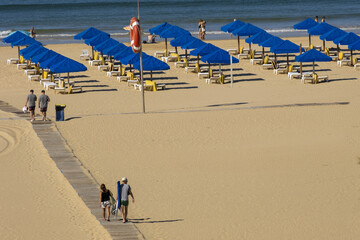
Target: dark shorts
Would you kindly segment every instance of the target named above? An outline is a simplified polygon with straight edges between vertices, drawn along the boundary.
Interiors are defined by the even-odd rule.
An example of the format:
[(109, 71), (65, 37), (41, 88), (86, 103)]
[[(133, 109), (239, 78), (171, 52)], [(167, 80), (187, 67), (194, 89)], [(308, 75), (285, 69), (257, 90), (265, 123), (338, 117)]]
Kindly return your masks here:
[(46, 112), (47, 111), (47, 107), (45, 108), (40, 108), (40, 112)]
[(122, 201), (121, 199), (121, 206), (128, 206), (129, 205), (129, 201)]
[(30, 111), (34, 111), (35, 110), (35, 106), (33, 107), (28, 107), (29, 112)]

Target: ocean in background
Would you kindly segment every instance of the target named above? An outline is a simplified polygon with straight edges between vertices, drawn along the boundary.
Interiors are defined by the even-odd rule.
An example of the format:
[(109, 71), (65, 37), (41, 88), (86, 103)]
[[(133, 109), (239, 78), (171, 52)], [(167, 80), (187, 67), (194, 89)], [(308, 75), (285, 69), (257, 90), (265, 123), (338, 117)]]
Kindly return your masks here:
[[(275, 0), (271, 1), (263, 0), (140, 0), (141, 25), (145, 32), (150, 28), (165, 22), (177, 25), (197, 35), (198, 28), (197, 24), (200, 18), (206, 20), (207, 39), (226, 39), (230, 36), (220, 31), (220, 27), (230, 22), (235, 18), (258, 26), (277, 36), (305, 36), (306, 32), (293, 30), (292, 26), (308, 17), (312, 18), (326, 16), (326, 21), (330, 24), (341, 28), (347, 31), (351, 31), (360, 34), (360, 0), (346, 0), (342, 1), (336, 0)], [(12, 30), (28, 30), (34, 26), (37, 33), (37, 39), (45, 43), (63, 43), (80, 42), (73, 39), (74, 35), (92, 26), (109, 33), (116, 39), (122, 42), (129, 42), (129, 33), (122, 28), (128, 25), (131, 18), (137, 15), (137, 0), (58, 0), (54, 1), (38, 0), (0, 0), (0, 38), (5, 38)]]

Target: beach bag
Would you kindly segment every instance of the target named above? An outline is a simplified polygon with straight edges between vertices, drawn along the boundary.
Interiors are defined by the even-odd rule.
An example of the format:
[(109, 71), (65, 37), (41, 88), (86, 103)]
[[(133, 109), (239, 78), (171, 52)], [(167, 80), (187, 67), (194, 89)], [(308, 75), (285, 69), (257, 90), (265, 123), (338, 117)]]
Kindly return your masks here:
[(113, 216), (114, 215), (115, 215), (117, 211), (117, 206), (116, 208), (117, 201), (112, 197), (114, 196), (110, 196), (110, 204), (111, 202), (110, 210)]
[(28, 108), (25, 106), (24, 106), (22, 110), (24, 113), (27, 113)]

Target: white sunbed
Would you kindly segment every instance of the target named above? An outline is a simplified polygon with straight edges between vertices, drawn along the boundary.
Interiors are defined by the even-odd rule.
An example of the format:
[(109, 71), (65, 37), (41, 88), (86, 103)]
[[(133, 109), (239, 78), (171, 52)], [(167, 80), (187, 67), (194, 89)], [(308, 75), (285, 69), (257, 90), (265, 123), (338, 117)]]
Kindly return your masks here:
[(86, 49), (84, 49), (80, 55), (80, 59), (82, 60), (86, 60), (90, 59), (89, 51)]
[(19, 62), (19, 58), (11, 58), (7, 59), (7, 64), (11, 64), (12, 63), (17, 64)]

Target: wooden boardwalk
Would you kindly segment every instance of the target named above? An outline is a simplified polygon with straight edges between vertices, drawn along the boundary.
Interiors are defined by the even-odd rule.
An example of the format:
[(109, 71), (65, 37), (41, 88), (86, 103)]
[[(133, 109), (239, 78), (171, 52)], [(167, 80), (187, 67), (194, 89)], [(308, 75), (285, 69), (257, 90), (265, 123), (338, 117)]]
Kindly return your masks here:
[[(111, 222), (103, 221), (102, 216), (102, 211), (99, 206), (99, 185), (96, 180), (87, 169), (83, 166), (81, 162), (73, 153), (73, 152), (64, 139), (58, 131), (54, 122), (50, 121), (45, 122), (41, 121), (35, 121), (33, 124), (33, 128), (47, 150), (51, 158), (56, 164), (58, 168), (66, 178), (99, 222), (110, 234), (114, 240), (121, 239), (131, 240), (140, 239), (144, 239), (144, 237), (132, 222), (124, 223), (122, 221), (111, 218)], [(29, 114), (25, 114), (19, 110), (0, 100), (0, 110), (16, 114), (16, 116), (20, 118), (29, 119)]]

